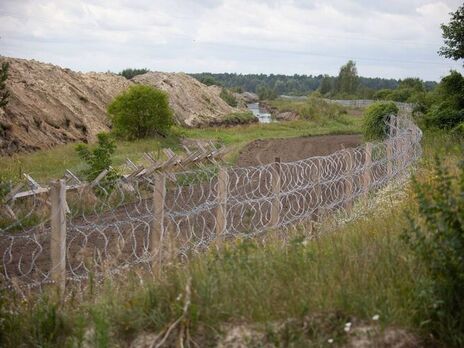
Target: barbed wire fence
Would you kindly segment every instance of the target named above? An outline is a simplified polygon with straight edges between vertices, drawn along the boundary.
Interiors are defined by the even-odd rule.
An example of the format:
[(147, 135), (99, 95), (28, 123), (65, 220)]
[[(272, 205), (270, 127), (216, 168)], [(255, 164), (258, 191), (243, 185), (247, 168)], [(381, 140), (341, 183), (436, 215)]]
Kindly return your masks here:
[(389, 126), (390, 132), (384, 141), (341, 150), (327, 156), (317, 156), (294, 162), (282, 163), (278, 160), (274, 163), (251, 167), (224, 167), (213, 161), (211, 165), (195, 170), (174, 171), (167, 173), (157, 169), (135, 168), (133, 173), (114, 180), (105, 180), (104, 175), (91, 183), (80, 182), (77, 178), (54, 181), (48, 188), (33, 184), (30, 190), (20, 192), (16, 187), (6, 195), (0, 223), (1, 287), (15, 289), (21, 292), (55, 282), (63, 292), (66, 284), (83, 281), (91, 277), (99, 279), (123, 272), (137, 266), (152, 272), (173, 258), (186, 260), (193, 254), (203, 251), (211, 245), (235, 238), (252, 238), (264, 234), (270, 230), (280, 230), (307, 221), (318, 222), (331, 213), (341, 212), (348, 216), (357, 202), (369, 200), (378, 190), (408, 177), (410, 169), (421, 155), (421, 130), (408, 118), (391, 116)]

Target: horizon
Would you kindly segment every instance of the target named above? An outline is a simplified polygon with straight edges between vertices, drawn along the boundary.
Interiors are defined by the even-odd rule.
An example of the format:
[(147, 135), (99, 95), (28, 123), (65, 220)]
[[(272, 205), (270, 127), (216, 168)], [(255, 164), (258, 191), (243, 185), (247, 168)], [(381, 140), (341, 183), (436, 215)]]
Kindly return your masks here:
[(154, 71), (197, 73), (219, 73), (293, 75), (337, 75), (340, 67), (350, 59), (356, 62), (359, 76), (370, 78), (399, 79), (418, 77), (425, 81), (438, 81), (451, 70), (463, 71), (460, 63), (438, 56), (437, 51), (443, 43), (439, 24), (449, 22), (449, 13), (458, 9), (459, 1), (414, 0), (405, 4), (401, 1), (384, 1), (373, 4), (365, 0), (295, 1), (270, 1), (218, 0), (158, 2), (118, 0), (109, 4), (103, 0), (88, 0), (79, 2), (47, 0), (17, 2), (13, 0), (5, 0), (0, 5), (0, 55), (35, 60), (82, 72), (119, 72), (126, 68), (147, 68)]

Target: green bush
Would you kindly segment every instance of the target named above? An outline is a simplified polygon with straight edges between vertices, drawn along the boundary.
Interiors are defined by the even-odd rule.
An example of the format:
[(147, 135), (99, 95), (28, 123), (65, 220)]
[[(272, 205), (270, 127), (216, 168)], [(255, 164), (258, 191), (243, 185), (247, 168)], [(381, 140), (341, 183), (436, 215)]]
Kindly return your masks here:
[(222, 99), (229, 105), (233, 107), (237, 107), (238, 103), (237, 100), (233, 94), (226, 89), (224, 88), (222, 88), (220, 95), (221, 99)]
[(384, 139), (387, 136), (389, 129), (388, 123), (391, 115), (396, 115), (399, 111), (397, 106), (392, 102), (376, 102), (367, 108), (364, 113), (363, 125), (362, 125), (364, 137), (367, 141)]
[(149, 69), (144, 68), (140, 69), (135, 69), (127, 68), (129, 69), (125, 69), (118, 74), (119, 75), (123, 76), (127, 79), (131, 79), (136, 76), (139, 75), (145, 74), (145, 73), (149, 72)]
[(418, 205), (418, 213), (408, 212), (409, 227), (404, 234), (404, 238), (413, 251), (427, 268), (431, 280), (421, 285), (419, 291), (425, 304), (420, 308), (425, 309), (426, 313), (418, 313), (420, 321), (429, 326), (430, 331), (440, 339), (452, 346), (464, 346), (464, 199), (464, 161), (455, 176), (437, 160), (430, 183), (422, 183), (414, 182), (415, 193)]
[(166, 136), (173, 122), (173, 114), (168, 101), (168, 95), (164, 92), (149, 86), (141, 85), (135, 85), (116, 97), (108, 107), (108, 113), (112, 122), (114, 133), (118, 136), (131, 140), (139, 138), (145, 138), (157, 134)]
[(224, 125), (233, 125), (246, 124), (255, 122), (259, 122), (256, 116), (250, 111), (251, 112), (246, 111), (248, 112), (242, 112), (232, 113), (225, 116), (222, 123)]
[(442, 102), (433, 105), (430, 109), (426, 116), (425, 122), (427, 127), (435, 127), (445, 129), (450, 129), (457, 126), (459, 123), (464, 122), (464, 109), (458, 110), (453, 107), (450, 103), (446, 102)]
[[(82, 144), (76, 145), (76, 151), (81, 159), (85, 162), (87, 167), (82, 173), (87, 181), (92, 181), (103, 171), (110, 168), (112, 163), (112, 156), (116, 150), (116, 146), (113, 140), (108, 133), (99, 133), (97, 136), (97, 145), (94, 149), (90, 150), (89, 146)], [(115, 171), (111, 170), (106, 177), (108, 179), (115, 178), (117, 175)]]

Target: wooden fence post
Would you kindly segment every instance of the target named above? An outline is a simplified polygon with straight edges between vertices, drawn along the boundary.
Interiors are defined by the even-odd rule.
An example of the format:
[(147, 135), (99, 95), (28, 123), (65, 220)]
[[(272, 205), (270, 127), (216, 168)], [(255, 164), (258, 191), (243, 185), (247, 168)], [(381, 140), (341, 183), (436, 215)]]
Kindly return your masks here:
[(155, 182), (153, 194), (153, 221), (151, 237), (151, 249), (152, 255), (156, 255), (158, 252), (158, 257), (153, 259), (153, 269), (160, 264), (162, 257), (164, 234), (164, 220), (166, 189), (166, 178), (164, 174), (157, 174), (155, 177)]
[(60, 180), (51, 182), (50, 187), (51, 215), (51, 231), (50, 244), (51, 266), (51, 277), (52, 279), (58, 287), (61, 296), (63, 296), (65, 291), (66, 277), (66, 194), (66, 181), (62, 179)]
[(364, 194), (366, 198), (368, 195), (371, 182), (371, 167), (370, 169), (372, 162), (372, 143), (366, 143), (365, 152), (365, 161), (364, 182)]
[(227, 207), (228, 185), (228, 179), (229, 179), (226, 167), (220, 167), (218, 175), (217, 198), (216, 221), (216, 239), (218, 243), (222, 243), (226, 229), (227, 225)]
[(345, 192), (345, 199), (347, 199), (346, 204), (346, 209), (348, 212), (351, 211), (353, 204), (352, 198), (351, 197), (353, 193), (354, 180), (353, 175), (354, 175), (353, 170), (353, 164), (352, 153), (351, 149), (347, 149), (345, 154), (346, 172), (347, 180), (346, 178), (344, 190)]
[(279, 221), (280, 213), (280, 203), (281, 181), (281, 162), (280, 157), (276, 157), (273, 164), (271, 181), (273, 197), (271, 209), (271, 219), (270, 223), (273, 227), (278, 225)]
[(390, 178), (393, 174), (393, 168), (394, 160), (393, 156), (394, 144), (395, 142), (393, 138), (394, 138), (395, 134), (395, 119), (394, 117), (390, 117), (389, 124), (389, 136), (386, 141), (387, 143), (386, 151), (387, 161), (387, 177)]

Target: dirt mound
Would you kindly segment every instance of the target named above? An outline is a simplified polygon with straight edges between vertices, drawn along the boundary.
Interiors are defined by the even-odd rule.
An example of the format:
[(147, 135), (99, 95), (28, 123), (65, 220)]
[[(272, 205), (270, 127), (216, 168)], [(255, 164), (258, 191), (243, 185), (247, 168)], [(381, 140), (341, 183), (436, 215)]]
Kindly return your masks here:
[(361, 143), (361, 135), (334, 135), (306, 137), (283, 139), (257, 140), (250, 143), (240, 152), (237, 164), (240, 166), (251, 166), (270, 163), (274, 161), (276, 157), (280, 157), (282, 162), (287, 162), (299, 160), (314, 156), (325, 156), (343, 148), (354, 147)]
[(11, 154), (15, 152), (49, 148), (55, 145), (76, 141), (92, 141), (99, 132), (109, 130), (110, 124), (106, 115), (106, 108), (109, 102), (118, 94), (133, 83), (123, 77), (110, 73), (84, 73), (76, 72), (53, 65), (30, 60), (0, 57), (0, 61), (6, 61), (10, 63), (9, 77), (7, 81), (7, 86), (10, 92), (9, 104), (0, 115), (0, 154)]
[(190, 127), (196, 127), (222, 123), (217, 120), (226, 115), (239, 111), (239, 109), (231, 107), (223, 100), (219, 96), (221, 88), (217, 86), (206, 86), (190, 76), (184, 73), (149, 72), (145, 74), (136, 76), (132, 80), (137, 83), (149, 85), (161, 89), (168, 93), (171, 106), (174, 112), (176, 122), (182, 125)]

